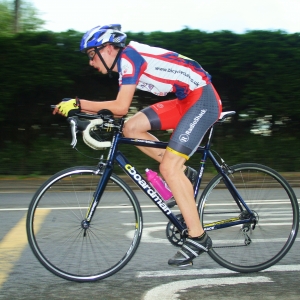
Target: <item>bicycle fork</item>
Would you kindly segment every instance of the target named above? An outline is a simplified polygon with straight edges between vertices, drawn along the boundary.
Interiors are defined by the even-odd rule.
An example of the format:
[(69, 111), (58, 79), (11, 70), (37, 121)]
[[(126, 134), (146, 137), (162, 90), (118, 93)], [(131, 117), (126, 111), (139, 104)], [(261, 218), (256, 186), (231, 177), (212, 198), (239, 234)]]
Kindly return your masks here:
[(84, 232), (84, 238), (86, 235), (86, 231), (89, 229), (91, 221), (95, 213), (97, 207), (99, 203), (105, 188), (112, 173), (112, 166), (108, 165), (106, 165), (101, 161), (100, 161), (98, 170), (96, 174), (99, 174), (104, 168), (103, 174), (101, 180), (99, 180), (96, 190), (93, 195), (93, 197), (91, 201), (85, 218), (81, 223), (81, 227), (83, 228)]

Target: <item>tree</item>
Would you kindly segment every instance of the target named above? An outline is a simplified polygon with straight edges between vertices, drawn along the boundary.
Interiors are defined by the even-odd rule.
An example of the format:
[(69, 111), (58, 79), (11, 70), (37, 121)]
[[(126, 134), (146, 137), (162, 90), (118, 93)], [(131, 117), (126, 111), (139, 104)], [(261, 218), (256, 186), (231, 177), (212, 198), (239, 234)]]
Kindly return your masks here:
[(20, 16), (20, 7), (21, 1), (19, 0), (15, 0), (14, 3), (14, 31), (15, 33), (19, 32)]
[(18, 32), (22, 32), (35, 31), (40, 30), (45, 23), (46, 22), (39, 18), (39, 13), (35, 7), (29, 2), (21, 0), (8, 1), (6, 0), (0, 0), (0, 35), (11, 35)]

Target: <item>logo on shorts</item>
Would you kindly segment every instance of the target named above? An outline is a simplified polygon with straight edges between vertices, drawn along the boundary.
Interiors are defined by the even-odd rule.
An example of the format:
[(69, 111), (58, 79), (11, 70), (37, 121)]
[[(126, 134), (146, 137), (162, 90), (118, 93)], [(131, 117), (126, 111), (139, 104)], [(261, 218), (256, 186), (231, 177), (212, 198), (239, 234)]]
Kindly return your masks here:
[(208, 110), (204, 109), (203, 109), (198, 116), (195, 117), (192, 123), (190, 123), (188, 130), (187, 129), (183, 135), (182, 133), (179, 137), (180, 142), (184, 142), (184, 143), (188, 141), (189, 140), (189, 136), (192, 132), (194, 128), (206, 112)]
[(180, 142), (184, 142), (184, 143), (188, 141), (189, 140), (189, 136), (186, 134), (181, 134), (179, 138)]
[(156, 107), (159, 108), (163, 108), (165, 106), (162, 104), (156, 104)]

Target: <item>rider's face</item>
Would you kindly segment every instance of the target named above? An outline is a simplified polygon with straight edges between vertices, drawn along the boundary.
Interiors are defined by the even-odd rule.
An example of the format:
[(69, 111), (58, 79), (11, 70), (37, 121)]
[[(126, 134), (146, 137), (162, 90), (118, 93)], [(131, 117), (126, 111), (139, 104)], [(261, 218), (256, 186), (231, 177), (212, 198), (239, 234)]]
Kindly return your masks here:
[[(88, 50), (87, 54), (90, 60), (89, 59), (89, 64), (103, 74), (107, 74), (107, 71), (101, 60), (95, 50), (96, 49), (92, 49)], [(103, 59), (109, 68), (110, 68), (113, 62), (113, 57), (110, 45), (107, 45), (101, 48), (97, 48), (97, 50), (101, 55)]]

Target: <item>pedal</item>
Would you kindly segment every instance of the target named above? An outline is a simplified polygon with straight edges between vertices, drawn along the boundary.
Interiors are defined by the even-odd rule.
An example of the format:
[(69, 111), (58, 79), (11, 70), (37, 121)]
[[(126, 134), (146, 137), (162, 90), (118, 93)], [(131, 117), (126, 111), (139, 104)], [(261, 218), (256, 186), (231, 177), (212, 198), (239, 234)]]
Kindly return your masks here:
[(192, 267), (193, 265), (193, 261), (192, 261), (188, 263), (183, 265), (178, 265), (179, 268), (183, 268)]

